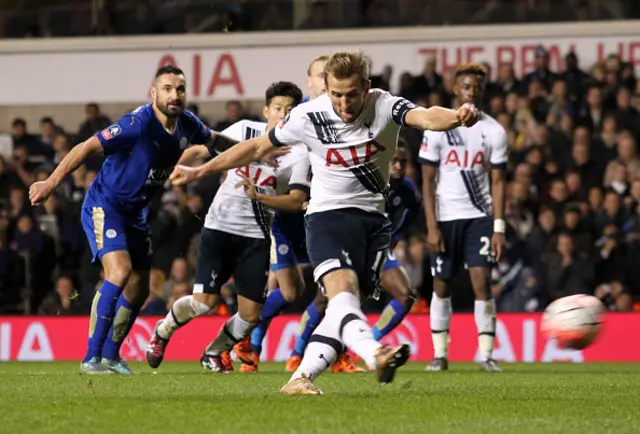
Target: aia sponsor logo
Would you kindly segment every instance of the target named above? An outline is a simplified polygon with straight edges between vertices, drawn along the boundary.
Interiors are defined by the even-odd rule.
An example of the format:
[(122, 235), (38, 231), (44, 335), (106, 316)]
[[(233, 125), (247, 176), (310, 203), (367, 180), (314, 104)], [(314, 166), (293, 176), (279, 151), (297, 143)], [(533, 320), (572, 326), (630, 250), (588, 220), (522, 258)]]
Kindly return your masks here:
[(137, 318), (128, 335), (124, 341), (120, 351), (120, 356), (126, 360), (144, 361), (146, 356), (147, 346), (152, 336), (154, 328), (154, 325), (143, 319)]

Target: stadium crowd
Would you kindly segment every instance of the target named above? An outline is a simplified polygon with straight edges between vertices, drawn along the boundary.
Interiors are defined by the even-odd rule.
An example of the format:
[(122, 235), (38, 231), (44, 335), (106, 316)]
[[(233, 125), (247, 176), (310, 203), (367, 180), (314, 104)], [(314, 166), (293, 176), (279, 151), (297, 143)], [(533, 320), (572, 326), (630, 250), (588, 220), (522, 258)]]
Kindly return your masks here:
[(302, 2), (287, 0), (230, 0), (226, 1), (186, 0), (178, 2), (151, 0), (132, 1), (124, 0), (104, 0), (89, 2), (81, 0), (6, 0), (0, 6), (0, 37), (28, 37), (166, 34), (236, 31), (249, 31), (404, 26), (565, 21), (577, 21), (640, 18), (640, 0), (565, 0), (559, 3), (548, 0), (491, 0), (482, 2), (473, 0), (430, 0), (427, 7), (424, 0), (326, 0)]
[[(540, 311), (553, 299), (575, 293), (596, 293), (611, 309), (623, 311), (637, 309), (640, 298), (640, 278), (633, 268), (640, 258), (640, 162), (637, 145), (640, 134), (640, 81), (636, 80), (634, 68), (613, 54), (600, 64), (582, 66), (574, 53), (566, 53), (564, 70), (549, 71), (549, 55), (541, 45), (535, 52), (536, 70), (517, 78), (510, 64), (497, 65), (496, 80), (487, 83), (484, 110), (496, 118), (508, 132), (510, 155), (507, 213), (507, 253), (493, 272), (492, 287), (499, 311)], [(27, 187), (35, 180), (44, 179), (72, 146), (111, 124), (121, 113), (103, 114), (97, 104), (86, 105), (86, 117), (75, 131), (64, 131), (56, 124), (54, 112), (34, 127), (18, 117), (2, 131), (13, 135), (14, 150), (10, 158), (0, 158), (0, 313), (86, 314), (101, 277), (99, 268), (91, 263), (91, 255), (80, 223), (79, 212), (85, 192), (99, 169), (103, 158), (96, 155), (72, 175), (42, 207), (31, 208), (27, 199)], [(164, 314), (173, 301), (191, 291), (191, 281), (202, 220), (221, 180), (213, 178), (186, 189), (173, 189), (156, 198), (151, 209), (154, 255), (150, 297), (142, 314)], [(372, 78), (373, 86), (389, 89), (391, 81), (399, 80), (399, 94), (423, 106), (451, 105), (453, 74), (439, 75), (436, 58), (429, 58), (420, 76), (403, 73), (394, 77), (392, 67)], [(423, 216), (396, 248), (397, 258), (403, 263), (422, 299), (413, 309), (426, 312), (431, 292), (431, 277), (425, 242), (425, 224)], [(227, 118), (208, 122), (206, 113), (198, 114), (218, 132), (242, 118), (253, 118), (255, 114), (245, 113), (242, 102), (227, 102)], [(407, 175), (420, 185), (421, 172), (417, 159), (421, 138), (419, 131), (403, 130), (403, 139), (413, 152)], [(467, 275), (461, 275), (457, 281), (459, 295), (454, 298), (454, 309), (469, 309), (474, 302)], [(616, 17), (621, 2), (575, 1), (577, 14), (582, 6)], [(57, 32), (6, 32), (10, 29), (32, 28), (4, 19), (5, 36), (52, 36)], [(225, 288), (225, 303), (217, 313), (233, 312), (235, 303), (232, 281)], [(479, 9), (476, 22), (493, 20), (490, 8), (503, 3), (496, 0)], [(238, 1), (230, 3), (238, 12), (258, 2)], [(381, 2), (352, 2), (370, 8), (386, 8)], [(166, 32), (158, 27), (139, 28), (142, 33)], [(396, 22), (359, 25), (409, 25), (423, 23), (403, 22)], [(384, 305), (383, 300), (367, 306), (373, 311)], [(410, 9), (412, 0), (396, 0)], [(327, 27), (322, 21), (305, 28)], [(528, 8), (530, 1), (514, 2)], [(298, 311), (306, 305), (306, 300), (295, 307)], [(118, 2), (103, 2), (116, 8)], [(635, 8), (636, 1), (624, 3)], [(441, 18), (439, 23), (456, 21)], [(123, 26), (119, 33), (130, 33)], [(315, 2), (314, 8), (327, 3)]]

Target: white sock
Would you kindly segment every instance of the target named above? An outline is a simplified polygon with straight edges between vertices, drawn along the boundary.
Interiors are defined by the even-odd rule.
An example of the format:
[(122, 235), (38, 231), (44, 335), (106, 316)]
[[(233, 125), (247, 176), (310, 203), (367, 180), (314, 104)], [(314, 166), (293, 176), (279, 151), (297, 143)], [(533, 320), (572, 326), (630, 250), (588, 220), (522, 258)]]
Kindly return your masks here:
[(180, 298), (173, 305), (171, 309), (157, 331), (160, 336), (165, 339), (170, 339), (172, 334), (178, 329), (183, 326), (191, 320), (196, 317), (207, 313), (211, 310), (209, 306), (195, 299), (191, 294)]
[(369, 367), (375, 368), (375, 356), (377, 351), (382, 345), (374, 339), (371, 328), (365, 318), (360, 308), (360, 300), (353, 293), (340, 293), (329, 301), (324, 318), (311, 337), (300, 366), (292, 376), (290, 381), (300, 377), (304, 375), (312, 379), (316, 377), (329, 368), (343, 350), (345, 345), (352, 350), (366, 362)]
[(478, 334), (478, 343), (481, 355), (485, 361), (491, 358), (494, 347), (496, 320), (496, 314), (495, 303), (493, 299), (485, 301), (481, 300), (476, 300), (474, 304), (474, 316)]
[(364, 360), (368, 367), (375, 369), (375, 358), (377, 351), (382, 345), (374, 339), (372, 330), (361, 310), (361, 303), (359, 298), (351, 292), (344, 292), (335, 296), (329, 301), (325, 317), (326, 321), (333, 321), (341, 327), (340, 334), (345, 345)]
[(225, 323), (214, 340), (210, 343), (205, 352), (211, 355), (218, 355), (222, 352), (231, 350), (235, 344), (249, 336), (257, 324), (249, 322), (241, 318), (237, 312)]
[(432, 335), (432, 339), (434, 351), (434, 358), (447, 358), (448, 356), (449, 332), (450, 322), (452, 314), (451, 298), (439, 298), (434, 291), (430, 305), (430, 324)]
[(305, 350), (304, 355), (299, 367), (293, 374), (290, 381), (305, 376), (311, 379), (314, 379), (331, 366), (335, 361), (339, 353), (343, 351), (344, 347), (338, 334), (338, 325), (329, 321), (323, 320), (314, 331)]

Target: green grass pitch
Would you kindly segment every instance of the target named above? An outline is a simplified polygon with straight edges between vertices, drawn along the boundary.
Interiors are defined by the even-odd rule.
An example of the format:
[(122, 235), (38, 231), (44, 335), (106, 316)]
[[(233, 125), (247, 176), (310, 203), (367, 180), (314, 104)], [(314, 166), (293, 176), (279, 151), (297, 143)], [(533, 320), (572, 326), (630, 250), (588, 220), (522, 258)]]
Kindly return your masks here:
[(223, 433), (398, 433), (496, 434), (501, 433), (640, 433), (640, 364), (502, 364), (504, 373), (479, 373), (475, 364), (452, 363), (449, 373), (428, 373), (423, 371), (425, 363), (413, 363), (400, 369), (394, 383), (384, 386), (376, 384), (373, 374), (324, 374), (315, 383), (325, 391), (325, 396), (280, 396), (277, 391), (289, 379), (281, 364), (263, 363), (259, 374), (205, 374), (197, 363), (165, 363), (155, 374), (147, 365), (130, 364), (140, 374), (132, 376), (89, 377), (78, 375), (78, 363), (0, 363), (0, 433), (138, 433), (142, 434)]

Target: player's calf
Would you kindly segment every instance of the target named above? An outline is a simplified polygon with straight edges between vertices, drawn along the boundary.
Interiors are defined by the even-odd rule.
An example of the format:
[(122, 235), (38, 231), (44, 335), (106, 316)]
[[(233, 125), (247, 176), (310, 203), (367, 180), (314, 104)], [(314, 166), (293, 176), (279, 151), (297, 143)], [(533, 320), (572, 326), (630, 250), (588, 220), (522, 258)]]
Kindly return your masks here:
[(148, 363), (154, 369), (160, 365), (163, 359), (166, 348), (173, 333), (181, 327), (185, 325), (195, 317), (208, 313), (219, 301), (219, 296), (211, 294), (195, 294), (179, 298), (173, 305), (165, 318), (157, 324), (152, 337), (148, 345), (148, 349), (146, 354)]
[(373, 332), (375, 340), (380, 340), (398, 326), (410, 311), (416, 299), (408, 276), (404, 270), (397, 261), (388, 261), (389, 269), (385, 264), (385, 270), (382, 276), (381, 286), (394, 298), (384, 309), (378, 321), (373, 328)]
[(474, 305), (474, 317), (478, 334), (478, 346), (482, 360), (479, 368), (484, 371), (495, 372), (499, 372), (500, 369), (492, 357), (495, 340), (496, 312), (495, 301), (491, 299), (489, 282), (490, 274), (490, 268), (486, 267), (470, 267), (469, 272), (472, 285), (476, 299)]

